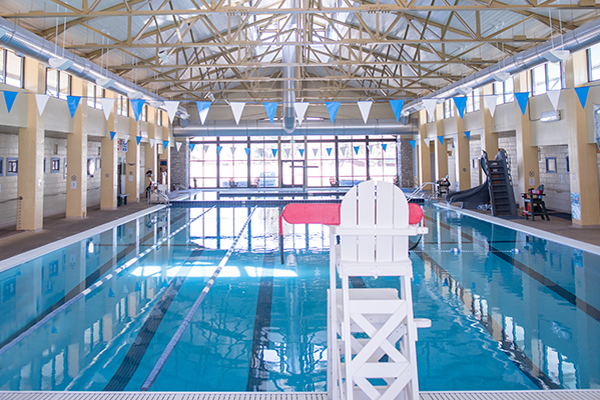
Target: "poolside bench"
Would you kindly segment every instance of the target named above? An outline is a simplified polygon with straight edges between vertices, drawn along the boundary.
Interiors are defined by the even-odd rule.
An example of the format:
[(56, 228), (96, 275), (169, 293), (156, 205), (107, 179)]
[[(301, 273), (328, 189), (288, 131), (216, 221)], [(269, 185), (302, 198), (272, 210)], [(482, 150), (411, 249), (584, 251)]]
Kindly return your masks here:
[(118, 195), (117, 196), (117, 207), (119, 207), (122, 205), (127, 205), (127, 196), (128, 198), (129, 194), (120, 194)]

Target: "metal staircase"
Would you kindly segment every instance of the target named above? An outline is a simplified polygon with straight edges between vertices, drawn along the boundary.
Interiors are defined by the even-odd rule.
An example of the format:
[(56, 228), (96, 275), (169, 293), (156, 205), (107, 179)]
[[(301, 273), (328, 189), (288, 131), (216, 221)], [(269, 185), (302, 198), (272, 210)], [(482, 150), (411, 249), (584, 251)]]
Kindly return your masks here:
[(492, 210), (492, 215), (497, 216), (504, 216), (517, 217), (517, 212), (516, 203), (513, 190), (508, 157), (505, 150), (500, 150), (494, 160), (488, 160), (487, 165), (488, 171), (489, 187)]

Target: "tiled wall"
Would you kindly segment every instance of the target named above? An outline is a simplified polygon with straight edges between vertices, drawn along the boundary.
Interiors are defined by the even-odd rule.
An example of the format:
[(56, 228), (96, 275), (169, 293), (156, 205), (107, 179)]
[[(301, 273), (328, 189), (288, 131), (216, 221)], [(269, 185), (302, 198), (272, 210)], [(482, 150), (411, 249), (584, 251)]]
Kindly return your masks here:
[(480, 185), (480, 166), (481, 148), (481, 142), (480, 137), (472, 135), (470, 142), (470, 165), (469, 165), (471, 177), (471, 187), (475, 187)]
[(190, 168), (189, 164), (190, 156), (190, 151), (189, 146), (185, 143), (183, 143), (178, 152), (175, 146), (171, 150), (171, 181), (173, 186), (176, 187), (180, 186), (188, 189), (189, 183), (189, 172)]
[[(547, 208), (570, 213), (571, 211), (570, 188), (570, 175), (567, 171), (567, 166), (568, 146), (563, 145), (559, 146), (538, 146), (540, 183), (544, 185), (544, 190), (545, 196), (544, 200)], [(555, 158), (556, 166), (556, 173), (547, 172), (546, 158)]]
[[(3, 162), (3, 170), (0, 176), (0, 201), (1, 201), (17, 198), (17, 175), (11, 176), (7, 176), (7, 157), (18, 157), (18, 136), (13, 134), (6, 134), (0, 133), (0, 158)], [(16, 223), (16, 219), (17, 201), (8, 201), (0, 204), (0, 226), (13, 223), (12, 224)]]
[[(520, 205), (520, 196), (518, 188), (519, 174), (518, 168), (516, 164), (517, 156), (517, 151), (516, 136), (515, 131), (510, 131), (508, 132), (502, 132), (498, 133), (498, 145), (499, 149), (504, 149), (508, 154), (509, 162), (511, 162), (510, 169), (513, 185), (513, 189), (515, 196), (516, 203)], [(496, 154), (488, 154), (488, 157), (491, 159), (495, 158)]]
[(408, 139), (402, 139), (398, 144), (398, 153), (399, 171), (399, 175), (401, 187), (413, 187), (415, 183), (414, 178), (415, 173), (413, 167), (414, 169), (414, 159), (413, 161), (414, 150)]

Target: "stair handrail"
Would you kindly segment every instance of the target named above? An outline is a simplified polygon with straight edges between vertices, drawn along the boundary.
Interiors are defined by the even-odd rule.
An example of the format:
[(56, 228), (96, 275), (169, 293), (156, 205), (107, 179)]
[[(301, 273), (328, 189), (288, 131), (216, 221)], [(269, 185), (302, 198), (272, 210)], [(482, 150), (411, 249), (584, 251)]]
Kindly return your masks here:
[[(423, 190), (427, 185), (431, 185), (432, 187), (432, 193), (434, 192), (436, 183), (434, 182), (425, 182), (422, 184), (411, 193), (409, 195), (410, 198), (415, 198), (419, 192), (423, 191)], [(421, 197), (423, 196), (418, 196)]]

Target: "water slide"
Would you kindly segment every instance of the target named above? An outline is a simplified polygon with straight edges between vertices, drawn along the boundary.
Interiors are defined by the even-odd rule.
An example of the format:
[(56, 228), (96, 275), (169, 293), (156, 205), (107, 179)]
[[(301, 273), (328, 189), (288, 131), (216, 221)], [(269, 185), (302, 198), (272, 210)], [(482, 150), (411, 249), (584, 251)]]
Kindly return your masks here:
[(490, 200), (489, 179), (487, 166), (488, 162), (487, 154), (484, 150), (480, 160), (480, 164), (486, 176), (486, 181), (479, 186), (462, 191), (451, 193), (446, 196), (446, 203), (462, 202), (462, 209), (476, 209), (479, 204), (489, 204)]

